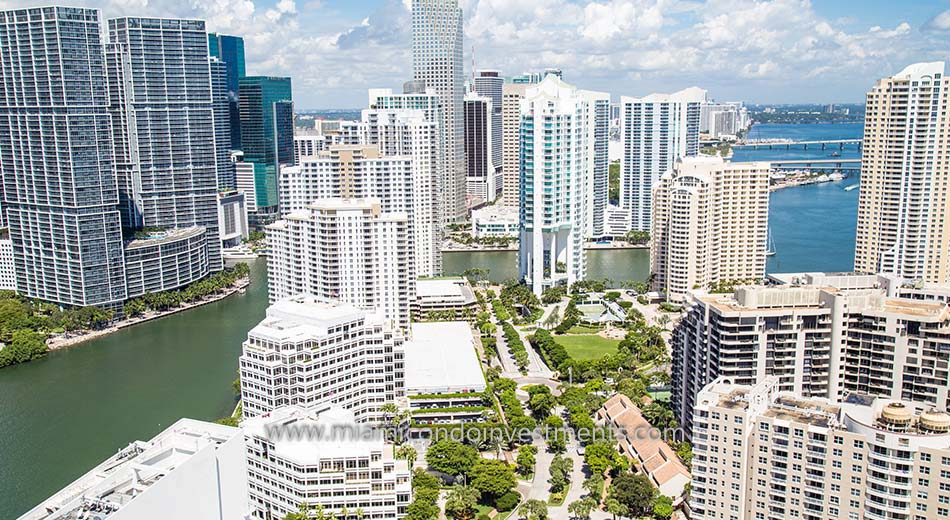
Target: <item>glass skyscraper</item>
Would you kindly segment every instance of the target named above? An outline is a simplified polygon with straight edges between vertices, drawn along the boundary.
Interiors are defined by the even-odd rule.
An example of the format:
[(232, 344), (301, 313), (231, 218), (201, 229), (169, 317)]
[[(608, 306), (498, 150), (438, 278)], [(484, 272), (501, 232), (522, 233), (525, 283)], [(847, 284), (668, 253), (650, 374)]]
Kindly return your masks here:
[(199, 226), (205, 228), (208, 238), (208, 263), (212, 271), (223, 268), (217, 218), (217, 163), (210, 67), (204, 21), (129, 17), (107, 20), (110, 39), (106, 54), (113, 121), (113, 132), (123, 225), (132, 229), (154, 228), (177, 229)]
[(442, 106), (442, 146), (444, 163), (441, 172), (442, 178), (439, 184), (443, 225), (465, 218), (467, 212), (466, 203), (466, 166), (464, 154), (464, 116), (463, 109), (464, 89), (462, 51), (463, 40), (462, 29), (462, 13), (457, 0), (412, 0), (412, 31), (413, 79), (424, 81), (426, 87), (434, 89)]
[(26, 296), (65, 305), (119, 305), (126, 297), (125, 273), (118, 191), (115, 174), (105, 63), (97, 9), (45, 7), (0, 12), (0, 86), (3, 90), (0, 106), (0, 168), (3, 180), (3, 205), (8, 217), (15, 262), (17, 291)]
[(293, 146), (293, 129), (294, 131), (291, 79), (286, 77), (251, 76), (239, 79), (240, 108), (242, 139), (241, 143), (245, 162), (254, 164), (254, 177), (258, 218), (258, 222), (265, 214), (276, 214), (278, 203), (277, 184), (280, 165), (293, 165), (295, 161)]
[(238, 105), (239, 79), (246, 76), (244, 45), (243, 38), (235, 36), (208, 33), (208, 40), (209, 55), (223, 62), (226, 73), (226, 86), (228, 97), (228, 106), (231, 136), (230, 140), (232, 149), (241, 150), (240, 113)]

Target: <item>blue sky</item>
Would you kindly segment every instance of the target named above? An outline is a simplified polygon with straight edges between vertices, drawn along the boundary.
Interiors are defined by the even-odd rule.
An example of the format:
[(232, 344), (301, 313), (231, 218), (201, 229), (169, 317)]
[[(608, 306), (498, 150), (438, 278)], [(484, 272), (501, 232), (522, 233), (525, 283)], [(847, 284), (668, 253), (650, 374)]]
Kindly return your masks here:
[[(465, 64), (468, 75), (473, 45), (478, 68), (497, 68), (510, 75), (551, 66), (563, 68), (565, 80), (583, 88), (610, 92), (614, 97), (672, 91), (694, 85), (707, 89), (714, 99), (769, 103), (828, 102), (859, 102), (878, 78), (895, 73), (911, 62), (945, 60), (950, 56), (950, 0), (919, 1), (747, 0), (459, 0), (465, 16)], [(199, 17), (207, 20), (209, 30), (245, 36), (249, 74), (289, 75), (293, 78), (295, 102), (299, 108), (359, 108), (366, 104), (366, 88), (398, 87), (411, 75), (408, 0), (72, 0), (69, 4), (101, 7), (104, 17), (126, 15)], [(0, 0), (0, 7), (9, 8), (50, 2)]]

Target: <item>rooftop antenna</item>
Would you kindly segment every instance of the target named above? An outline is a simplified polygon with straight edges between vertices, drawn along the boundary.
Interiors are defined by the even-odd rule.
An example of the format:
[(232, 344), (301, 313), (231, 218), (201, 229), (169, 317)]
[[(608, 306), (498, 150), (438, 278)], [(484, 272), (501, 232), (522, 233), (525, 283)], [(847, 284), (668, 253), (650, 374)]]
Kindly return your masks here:
[(472, 69), (471, 73), (472, 77), (471, 88), (473, 92), (475, 89), (475, 82), (474, 84), (475, 76), (475, 47), (476, 46), (472, 45), (472, 52), (471, 54), (472, 58), (472, 62), (471, 67)]

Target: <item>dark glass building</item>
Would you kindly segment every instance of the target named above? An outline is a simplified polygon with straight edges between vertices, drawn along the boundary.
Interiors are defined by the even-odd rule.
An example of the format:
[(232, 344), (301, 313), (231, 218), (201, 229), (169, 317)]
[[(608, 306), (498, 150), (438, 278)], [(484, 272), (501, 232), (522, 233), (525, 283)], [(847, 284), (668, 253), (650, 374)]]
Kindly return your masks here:
[(249, 76), (239, 79), (240, 118), (242, 138), (241, 143), (245, 162), (254, 164), (254, 180), (259, 224), (263, 215), (276, 214), (278, 203), (277, 185), (279, 166), (284, 165), (293, 165), (295, 161), (293, 146), (293, 108), (290, 77)]

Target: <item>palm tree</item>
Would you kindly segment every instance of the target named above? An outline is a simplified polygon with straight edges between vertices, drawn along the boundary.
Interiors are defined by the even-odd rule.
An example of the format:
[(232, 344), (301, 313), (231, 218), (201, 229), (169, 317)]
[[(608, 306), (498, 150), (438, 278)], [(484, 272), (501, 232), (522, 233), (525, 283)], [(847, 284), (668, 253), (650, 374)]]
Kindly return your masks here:
[(407, 460), (410, 470), (412, 469), (416, 460), (418, 455), (416, 450), (413, 446), (409, 445), (404, 445), (399, 447), (396, 451), (397, 458), (402, 458)]
[(473, 487), (464, 485), (456, 485), (447, 493), (445, 504), (445, 512), (457, 520), (471, 520), (475, 515), (477, 503), (481, 496), (481, 493)]
[(627, 506), (621, 503), (615, 498), (610, 497), (606, 499), (605, 504), (607, 511), (611, 514), (613, 519), (615, 520), (618, 515), (622, 517), (629, 513)]
[(536, 499), (529, 499), (524, 502), (518, 510), (519, 517), (523, 520), (546, 520), (548, 511), (546, 502)]

